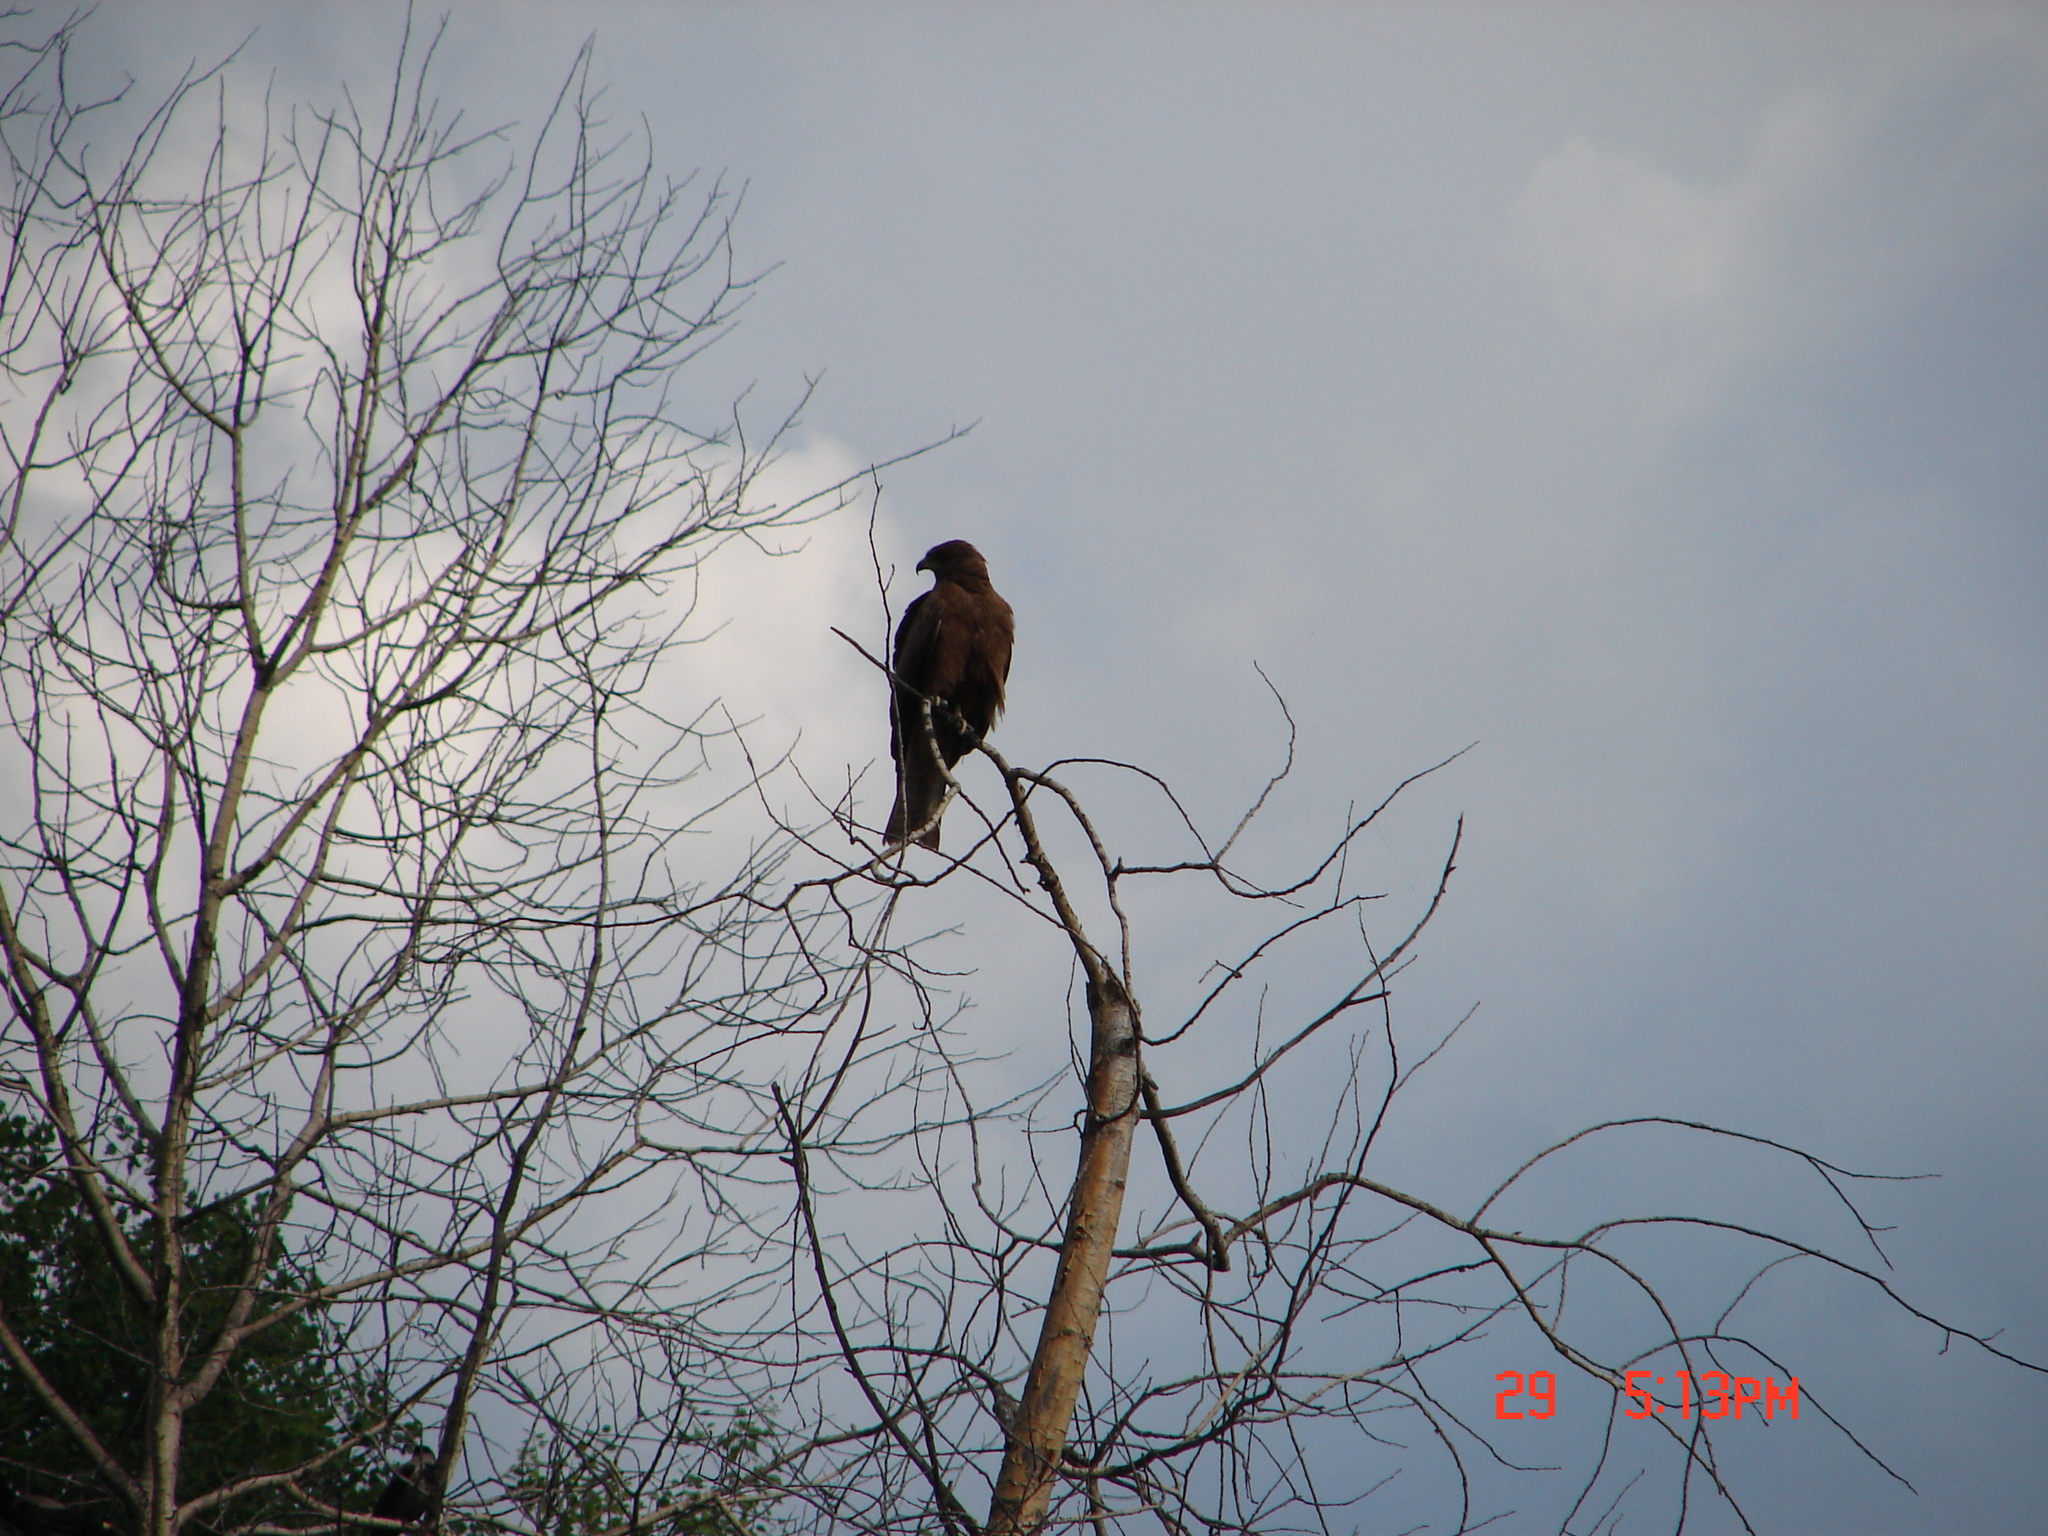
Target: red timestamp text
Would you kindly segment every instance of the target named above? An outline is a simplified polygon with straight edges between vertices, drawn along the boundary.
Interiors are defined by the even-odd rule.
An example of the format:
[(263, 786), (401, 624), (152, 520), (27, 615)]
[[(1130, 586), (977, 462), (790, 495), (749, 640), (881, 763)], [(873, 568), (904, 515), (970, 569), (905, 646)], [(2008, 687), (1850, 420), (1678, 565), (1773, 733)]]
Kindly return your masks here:
[(1719, 1370), (1699, 1373), (1675, 1372), (1669, 1383), (1677, 1388), (1678, 1402), (1668, 1402), (1656, 1396), (1653, 1388), (1667, 1386), (1667, 1378), (1647, 1371), (1628, 1371), (1625, 1395), (1635, 1400), (1637, 1405), (1626, 1410), (1626, 1417), (1641, 1419), (1670, 1411), (1682, 1418), (1692, 1414), (1697, 1383), (1700, 1417), (1710, 1419), (1741, 1418), (1744, 1405), (1760, 1405), (1767, 1422), (1782, 1408), (1795, 1420), (1800, 1416), (1799, 1378), (1790, 1376), (1781, 1392), (1774, 1376), (1764, 1378), (1734, 1377)]
[[(1547, 1419), (1556, 1413), (1556, 1378), (1552, 1371), (1529, 1372), (1525, 1379), (1523, 1372), (1508, 1370), (1496, 1375), (1497, 1383), (1513, 1383), (1496, 1394), (1496, 1419)], [(1522, 1395), (1526, 1392), (1531, 1401), (1543, 1405), (1525, 1410), (1508, 1408), (1508, 1400)]]
[[(1643, 1419), (1669, 1412), (1680, 1418), (1691, 1417), (1696, 1405), (1702, 1419), (1742, 1418), (1744, 1406), (1759, 1406), (1767, 1422), (1783, 1409), (1796, 1421), (1800, 1411), (1799, 1380), (1791, 1376), (1781, 1390), (1774, 1376), (1763, 1378), (1735, 1377), (1725, 1372), (1676, 1372), (1670, 1378), (1647, 1371), (1627, 1372), (1625, 1395), (1635, 1403), (1624, 1412), (1628, 1418)], [(1548, 1419), (1557, 1413), (1555, 1373), (1548, 1371), (1522, 1372), (1510, 1370), (1498, 1373), (1495, 1379), (1504, 1388), (1496, 1394), (1496, 1419)], [(1671, 1388), (1676, 1401), (1667, 1401), (1656, 1393), (1656, 1388)], [(1527, 1406), (1511, 1407), (1511, 1400), (1527, 1398)]]

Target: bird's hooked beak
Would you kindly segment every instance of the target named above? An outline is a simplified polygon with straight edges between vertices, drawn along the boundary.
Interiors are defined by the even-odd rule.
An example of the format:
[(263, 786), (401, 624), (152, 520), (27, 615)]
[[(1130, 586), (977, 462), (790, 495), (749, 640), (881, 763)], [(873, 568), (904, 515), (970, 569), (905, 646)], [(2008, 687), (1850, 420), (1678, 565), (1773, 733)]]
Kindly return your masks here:
[(920, 560), (914, 569), (919, 572), (931, 572), (936, 575), (936, 568), (928, 557)]

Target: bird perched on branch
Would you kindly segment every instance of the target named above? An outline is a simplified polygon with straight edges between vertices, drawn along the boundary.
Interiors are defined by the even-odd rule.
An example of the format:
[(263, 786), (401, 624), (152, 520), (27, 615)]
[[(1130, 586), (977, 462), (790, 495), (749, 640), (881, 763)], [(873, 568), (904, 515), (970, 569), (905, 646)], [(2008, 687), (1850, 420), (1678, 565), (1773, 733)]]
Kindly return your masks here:
[[(991, 729), (1002, 709), (1014, 635), (1012, 607), (992, 588), (985, 559), (969, 542), (951, 539), (930, 549), (915, 569), (933, 573), (935, 585), (908, 605), (896, 632), (893, 660), (891, 751), (897, 765), (897, 795), (887, 828), (888, 841), (901, 844), (916, 834), (919, 845), (936, 850), (940, 844), (938, 819), (946, 781), (932, 750), (933, 738), (948, 770)], [(920, 698), (933, 701), (930, 735), (924, 729)], [(966, 731), (953, 721), (955, 711)]]
[(373, 1518), (402, 1522), (409, 1526), (429, 1523), (437, 1502), (433, 1475), (437, 1457), (423, 1445), (415, 1445), (405, 1463), (393, 1472), (372, 1509)]

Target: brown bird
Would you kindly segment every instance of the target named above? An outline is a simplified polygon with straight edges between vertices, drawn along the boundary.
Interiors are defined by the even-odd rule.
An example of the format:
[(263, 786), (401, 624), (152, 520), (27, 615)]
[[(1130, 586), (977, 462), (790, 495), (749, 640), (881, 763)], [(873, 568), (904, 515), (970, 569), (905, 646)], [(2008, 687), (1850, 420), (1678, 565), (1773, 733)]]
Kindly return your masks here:
[(423, 1445), (414, 1445), (406, 1463), (393, 1471), (372, 1509), (373, 1517), (382, 1520), (399, 1521), (411, 1526), (430, 1522), (437, 1503), (434, 1486), (435, 1455)]
[[(897, 797), (886, 829), (889, 843), (902, 843), (923, 827), (918, 844), (935, 850), (941, 845), (937, 816), (946, 785), (923, 727), (919, 696), (952, 706), (977, 741), (987, 734), (1002, 710), (1014, 636), (1014, 617), (1010, 605), (993, 589), (984, 557), (968, 542), (953, 539), (931, 548), (915, 569), (934, 573), (935, 584), (906, 608), (895, 636), (890, 747), (897, 764)], [(933, 707), (932, 724), (941, 757), (949, 770), (972, 746), (943, 708)]]

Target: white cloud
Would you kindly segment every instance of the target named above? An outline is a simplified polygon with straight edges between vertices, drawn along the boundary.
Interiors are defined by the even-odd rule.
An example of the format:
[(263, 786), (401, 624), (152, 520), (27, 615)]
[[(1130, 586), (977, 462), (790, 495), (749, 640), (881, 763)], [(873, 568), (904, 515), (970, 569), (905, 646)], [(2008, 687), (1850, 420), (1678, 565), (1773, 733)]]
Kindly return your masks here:
[[(868, 541), (870, 501), (862, 499), (818, 521), (781, 531), (754, 545), (735, 543), (706, 564), (685, 644), (669, 662), (669, 675), (679, 694), (670, 711), (688, 719), (716, 700), (740, 727), (757, 762), (771, 762), (793, 748), (798, 765), (821, 790), (845, 784), (846, 774), (886, 755), (886, 696), (876, 670), (833, 631), (842, 630), (879, 655), (887, 648), (884, 615)], [(841, 442), (818, 438), (784, 456), (754, 481), (753, 500), (786, 507), (859, 473), (864, 462)], [(898, 572), (892, 610), (899, 613), (911, 594), (903, 580), (915, 558), (898, 550), (885, 506), (875, 510), (875, 540), (887, 575), (892, 561)]]
[(1554, 299), (1571, 308), (1590, 307), (1617, 318), (1652, 316), (1680, 309), (1732, 303), (1754, 294), (1768, 253), (1773, 224), (1837, 162), (1853, 128), (1851, 114), (1834, 94), (1813, 88), (1786, 95), (1764, 113), (1752, 133), (1746, 162), (1721, 183), (1689, 181), (1637, 150), (1603, 147), (1578, 134), (1536, 164), (1513, 208), (1520, 255), (1533, 264), (1550, 286)]
[(1724, 288), (1741, 235), (1736, 202), (1728, 191), (1691, 185), (1658, 168), (1641, 152), (1608, 150), (1576, 135), (1537, 166), (1516, 204), (1529, 254), (1552, 288), (1562, 295), (1593, 298), (1619, 309), (1655, 308), (1713, 297)]

